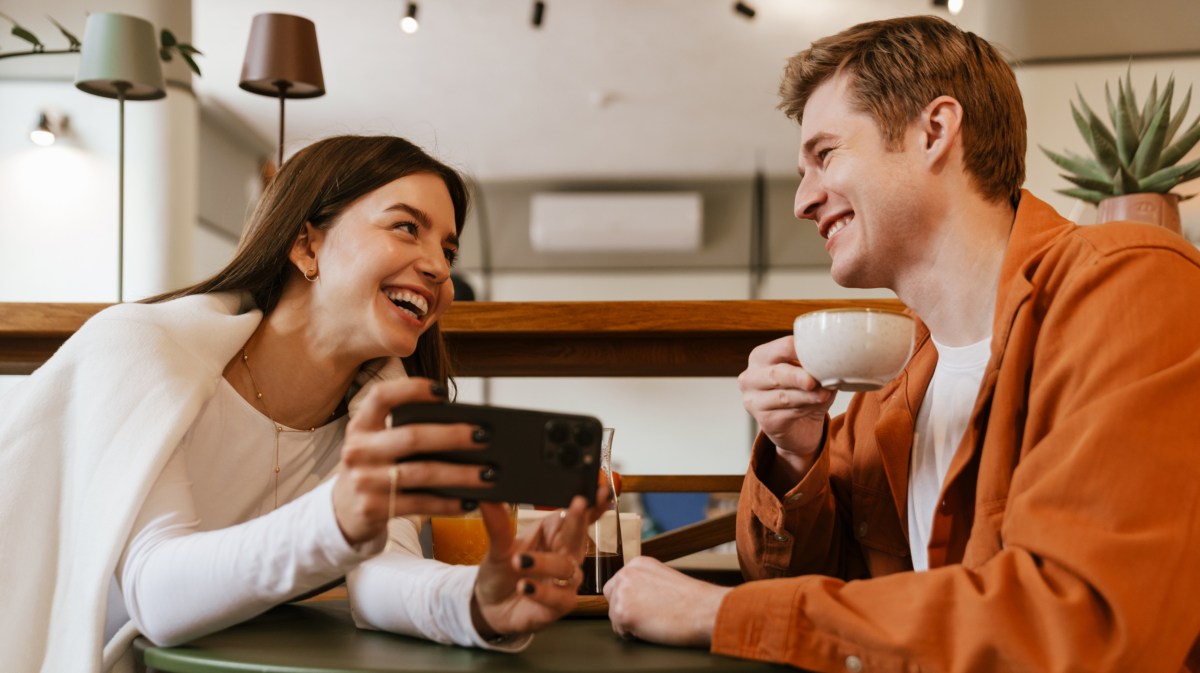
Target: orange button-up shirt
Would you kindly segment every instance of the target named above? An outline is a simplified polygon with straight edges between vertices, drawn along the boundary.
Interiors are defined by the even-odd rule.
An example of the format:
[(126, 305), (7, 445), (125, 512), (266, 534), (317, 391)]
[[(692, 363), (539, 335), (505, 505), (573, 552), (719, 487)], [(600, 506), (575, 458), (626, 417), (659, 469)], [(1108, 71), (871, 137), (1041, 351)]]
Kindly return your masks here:
[(720, 654), (779, 662), (817, 671), (1074, 671), (1153, 672), (1200, 671), (1200, 253), (1182, 238), (1159, 227), (1126, 223), (1078, 228), (1028, 193), (1023, 192), (1002, 267), (989, 361), (966, 433), (951, 463), (931, 529), (929, 572), (912, 572), (907, 534), (907, 486), (914, 422), (938, 356), (922, 326), (916, 351), (905, 372), (880, 391), (856, 395), (846, 414), (831, 421), (820, 457), (802, 481), (779, 498), (764, 485), (776, 450), (760, 435), (744, 487), (738, 517), (738, 551), (748, 582), (727, 594), (718, 616), (711, 649)]

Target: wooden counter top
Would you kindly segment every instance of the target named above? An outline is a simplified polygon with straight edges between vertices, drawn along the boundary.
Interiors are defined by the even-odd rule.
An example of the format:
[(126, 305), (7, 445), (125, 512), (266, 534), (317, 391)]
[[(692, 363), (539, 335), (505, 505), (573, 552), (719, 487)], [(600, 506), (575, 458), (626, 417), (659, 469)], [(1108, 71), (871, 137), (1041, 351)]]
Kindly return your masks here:
[[(732, 301), (538, 302), (465, 302), (454, 304), (441, 321), (459, 376), (734, 376), (744, 368), (748, 354), (756, 345), (790, 333), (793, 317), (809, 311), (840, 307), (903, 308), (897, 300), (794, 300)], [(0, 374), (27, 374), (45, 361), (85, 320), (108, 305), (59, 303), (0, 303)]]

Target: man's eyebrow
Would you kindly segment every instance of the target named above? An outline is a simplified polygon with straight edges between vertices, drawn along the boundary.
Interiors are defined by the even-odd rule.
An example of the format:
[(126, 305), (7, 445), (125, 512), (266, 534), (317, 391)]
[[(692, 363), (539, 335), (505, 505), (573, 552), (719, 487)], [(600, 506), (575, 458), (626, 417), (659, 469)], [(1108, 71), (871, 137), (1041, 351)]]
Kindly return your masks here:
[[(425, 212), (418, 208), (409, 205), (405, 203), (399, 202), (384, 209), (385, 212), (394, 211), (404, 212), (417, 221), (422, 228), (427, 229), (431, 228), (431, 219)], [(456, 233), (452, 233), (446, 237), (446, 242), (456, 247), (459, 245), (459, 239)]]
[(833, 135), (827, 132), (820, 132), (815, 135), (804, 142), (803, 149), (806, 154), (812, 154), (815, 146), (820, 143), (834, 137)]

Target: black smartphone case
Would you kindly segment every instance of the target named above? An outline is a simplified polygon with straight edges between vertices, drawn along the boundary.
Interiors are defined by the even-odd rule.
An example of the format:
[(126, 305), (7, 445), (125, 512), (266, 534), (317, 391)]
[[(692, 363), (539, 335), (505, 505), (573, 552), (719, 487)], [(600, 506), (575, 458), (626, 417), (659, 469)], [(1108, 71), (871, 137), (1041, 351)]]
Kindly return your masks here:
[(492, 406), (451, 403), (418, 403), (395, 407), (392, 411), (392, 426), (417, 423), (467, 423), (485, 428), (491, 436), (487, 449), (416, 454), (402, 460), (426, 460), (491, 466), (497, 470), (498, 478), (489, 488), (431, 488), (424, 491), (448, 497), (560, 507), (567, 507), (574, 495), (583, 495), (591, 505), (595, 503), (600, 463), (601, 424), (596, 418), (588, 416)]

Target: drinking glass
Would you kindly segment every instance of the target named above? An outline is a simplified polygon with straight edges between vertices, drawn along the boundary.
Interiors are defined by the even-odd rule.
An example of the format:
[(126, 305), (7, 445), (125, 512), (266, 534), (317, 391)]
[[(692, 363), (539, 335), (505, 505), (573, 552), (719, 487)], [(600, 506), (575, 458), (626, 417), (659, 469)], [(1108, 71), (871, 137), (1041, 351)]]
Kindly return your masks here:
[(617, 493), (612, 468), (611, 452), (614, 432), (614, 428), (603, 428), (601, 440), (601, 481), (609, 490), (611, 509), (598, 519), (589, 529), (587, 550), (582, 565), (583, 579), (578, 591), (578, 595), (600, 595), (606, 582), (623, 567), (623, 549)]
[[(459, 515), (432, 516), (430, 520), (433, 552), (434, 559), (450, 564), (461, 565), (477, 565), (483, 561), (489, 548), (489, 538), (481, 515), (477, 510)], [(516, 505), (509, 505), (510, 520), (514, 531), (516, 530)]]

